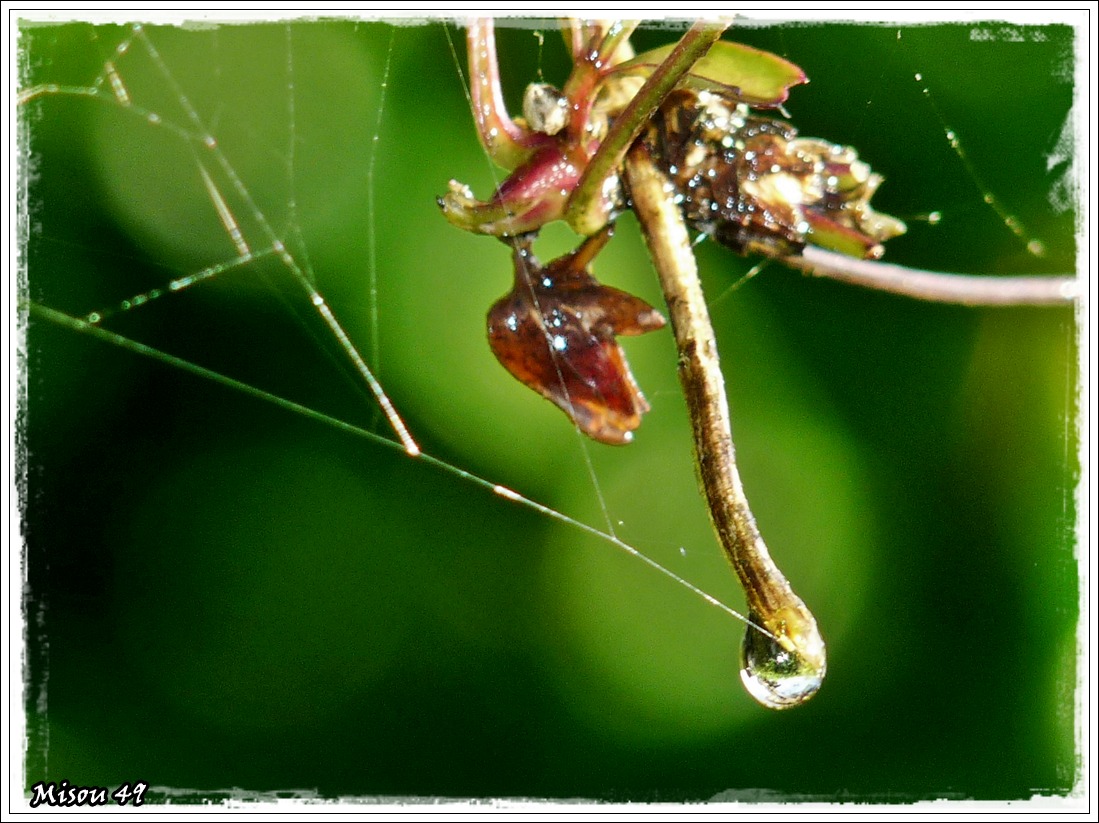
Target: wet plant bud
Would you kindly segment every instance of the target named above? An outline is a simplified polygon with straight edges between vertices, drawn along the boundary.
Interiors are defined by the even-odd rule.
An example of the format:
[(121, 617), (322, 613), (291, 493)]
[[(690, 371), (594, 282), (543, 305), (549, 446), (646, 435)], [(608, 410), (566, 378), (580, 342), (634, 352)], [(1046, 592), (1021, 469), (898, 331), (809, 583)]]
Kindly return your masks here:
[(552, 85), (544, 83), (532, 83), (527, 86), (523, 101), (523, 112), (527, 125), (535, 131), (548, 135), (555, 135), (568, 125), (570, 107), (567, 97)]
[(858, 257), (879, 258), (884, 252), (881, 243), (906, 231), (902, 221), (873, 210), (869, 201), (882, 181), (852, 149), (815, 138), (798, 138), (796, 130), (784, 121), (761, 117), (713, 92), (680, 90), (667, 97), (645, 136), (676, 188), (685, 215), (691, 226), (739, 252), (781, 256), (797, 253), (808, 243)]

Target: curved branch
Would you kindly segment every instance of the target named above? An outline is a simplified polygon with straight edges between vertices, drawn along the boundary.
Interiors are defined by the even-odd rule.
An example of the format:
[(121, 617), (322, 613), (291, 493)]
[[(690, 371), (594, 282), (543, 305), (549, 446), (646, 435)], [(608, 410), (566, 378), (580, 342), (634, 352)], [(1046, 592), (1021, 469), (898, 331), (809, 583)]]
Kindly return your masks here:
[(1075, 276), (986, 276), (943, 273), (918, 270), (876, 261), (858, 259), (808, 245), (800, 254), (781, 258), (782, 262), (807, 274), (928, 301), (978, 306), (1065, 305), (1073, 303), (1080, 295), (1080, 284)]
[(749, 622), (743, 646), (742, 681), (755, 700), (770, 708), (785, 708), (805, 701), (819, 689), (826, 670), (825, 645), (813, 616), (772, 559), (753, 517), (736, 464), (729, 409), (715, 338), (683, 217), (677, 205), (667, 195), (669, 180), (650, 157), (645, 146), (637, 143), (627, 157), (626, 171), (633, 204), (664, 292), (679, 354), (679, 375), (692, 425), (699, 476), (717, 536), (744, 589), (749, 606)]

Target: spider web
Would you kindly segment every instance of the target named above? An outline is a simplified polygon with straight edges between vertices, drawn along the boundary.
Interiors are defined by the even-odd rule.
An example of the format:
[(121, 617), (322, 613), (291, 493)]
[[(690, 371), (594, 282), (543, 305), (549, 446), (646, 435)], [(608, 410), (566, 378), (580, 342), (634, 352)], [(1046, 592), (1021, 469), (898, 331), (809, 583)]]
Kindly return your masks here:
[[(524, 676), (539, 681), (606, 737), (624, 745), (685, 740), (735, 730), (752, 711), (736, 680), (739, 627), (682, 588), (723, 603), (740, 602), (697, 495), (670, 339), (629, 341), (630, 360), (655, 409), (627, 450), (588, 446), (545, 403), (508, 381), (483, 344), (483, 311), (506, 289), (508, 257), (502, 246), (448, 228), (433, 206), (451, 175), (484, 192), (492, 188), (441, 28), (340, 22), (203, 28), (86, 26), (26, 29), (30, 99), (24, 104), (29, 176), (26, 294), (32, 305), (27, 348), (27, 553), (37, 716), (30, 716), (31, 768), (60, 779), (67, 707), (81, 705), (50, 674), (87, 633), (107, 628), (128, 674), (177, 715), (237, 731), (328, 720), (356, 700), (408, 690), (407, 704), (469, 711), (469, 703), (431, 702), (423, 677), (464, 685), (467, 666), (501, 679), (501, 693), (518, 703)], [(874, 607), (875, 566), (896, 563), (874, 547), (896, 537), (886, 508), (872, 506), (867, 466), (891, 454), (880, 427), (859, 442), (850, 432), (865, 422), (842, 393), (868, 394), (853, 375), (861, 371), (895, 378), (886, 404), (979, 395), (1006, 368), (1002, 322), (941, 309), (916, 310), (838, 289), (806, 298), (802, 281), (765, 272), (772, 293), (742, 289), (719, 305), (741, 460), (764, 534), (837, 648)], [(1071, 267), (1071, 215), (1033, 202), (1011, 209), (990, 192), (1012, 190), (942, 136), (961, 127), (934, 85), (935, 100), (913, 116), (939, 152), (913, 165), (936, 169), (951, 162), (961, 185), (890, 208), (907, 219), (944, 203), (944, 229), (964, 224), (982, 250), (941, 264), (926, 240), (900, 249), (914, 265), (992, 272)], [(1052, 395), (1031, 414), (1029, 442), (1056, 488), (1025, 503), (1021, 514), (1070, 547), (1074, 385), (1073, 325), (1021, 319), (1033, 335), (1029, 390)], [(883, 314), (861, 331), (908, 340), (889, 357), (840, 343), (843, 328), (824, 323), (822, 352), (857, 354), (870, 362), (829, 382), (823, 360), (801, 354), (821, 316), (852, 298)], [(953, 457), (916, 472), (950, 475), (1002, 446), (1003, 439), (966, 434), (992, 401), (972, 399), (950, 422), (920, 421), (901, 438), (915, 449), (946, 433)], [(600, 278), (660, 305), (636, 229), (627, 223), (597, 267)], [(901, 70), (871, 76), (845, 136), (877, 164), (878, 110)], [(537, 74), (564, 76), (549, 55), (533, 66), (530, 31), (504, 32), (505, 71), (518, 87)], [(365, 375), (377, 380), (428, 458), (404, 458)], [(859, 653), (873, 657), (921, 636), (901, 616), (901, 639), (860, 639)], [(737, 262), (703, 248), (703, 269), (721, 292)], [(461, 773), (430, 785), (426, 793), (477, 793), (484, 784)], [(553, 228), (539, 241), (544, 260), (568, 249), (574, 240)], [(391, 775), (367, 792), (425, 790)], [(1001, 606), (1021, 621), (1034, 619), (1023, 594)], [(916, 44), (897, 61), (934, 74)], [(795, 55), (800, 32), (787, 31), (775, 50)], [(940, 532), (926, 523), (908, 523), (917, 543)], [(1052, 253), (1037, 259), (1026, 250), (1038, 237)], [(87, 603), (71, 596), (77, 579), (88, 583)], [(945, 369), (948, 382), (920, 385)], [(896, 188), (918, 186), (920, 169)], [(139, 718), (122, 725), (137, 740)], [(898, 379), (898, 359), (915, 355)], [(1004, 217), (1024, 227), (1013, 238)]]

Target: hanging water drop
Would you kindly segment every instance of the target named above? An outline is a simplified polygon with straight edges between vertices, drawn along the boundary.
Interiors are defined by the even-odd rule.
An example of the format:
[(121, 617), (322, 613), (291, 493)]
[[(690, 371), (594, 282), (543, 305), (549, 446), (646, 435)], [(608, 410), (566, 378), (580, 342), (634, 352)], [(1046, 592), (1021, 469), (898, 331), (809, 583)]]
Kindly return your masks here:
[(780, 640), (760, 630), (761, 620), (755, 613), (750, 613), (742, 648), (741, 680), (746, 689), (756, 701), (765, 707), (778, 710), (800, 705), (812, 697), (822, 685), (826, 669), (822, 642), (817, 634), (815, 640), (819, 645), (819, 655), (815, 647), (803, 654), (786, 647)]

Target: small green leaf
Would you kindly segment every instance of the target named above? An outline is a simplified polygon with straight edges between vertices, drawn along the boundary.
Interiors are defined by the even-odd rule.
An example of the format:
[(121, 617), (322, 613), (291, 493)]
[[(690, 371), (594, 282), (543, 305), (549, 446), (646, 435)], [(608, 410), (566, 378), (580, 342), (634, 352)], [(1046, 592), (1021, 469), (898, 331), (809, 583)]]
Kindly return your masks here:
[[(737, 43), (719, 40), (693, 68), (685, 81), (685, 85), (698, 90), (713, 90), (758, 108), (776, 108), (786, 101), (790, 86), (808, 82), (803, 71), (797, 66), (774, 54)], [(646, 52), (622, 64), (614, 71), (645, 77), (652, 73), (670, 54), (675, 45), (670, 45)]]

